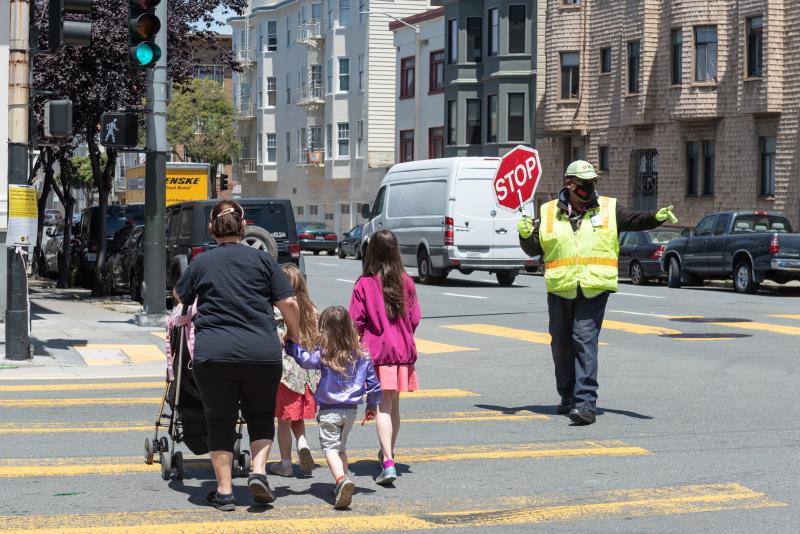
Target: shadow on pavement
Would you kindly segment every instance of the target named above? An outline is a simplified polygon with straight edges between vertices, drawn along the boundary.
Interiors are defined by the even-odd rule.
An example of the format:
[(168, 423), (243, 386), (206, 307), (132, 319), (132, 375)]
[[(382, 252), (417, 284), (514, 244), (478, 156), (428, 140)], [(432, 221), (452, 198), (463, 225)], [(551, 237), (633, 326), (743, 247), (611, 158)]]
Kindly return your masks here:
[[(167, 485), (173, 490), (177, 492), (186, 494), (188, 502), (194, 505), (211, 508), (206, 499), (209, 493), (216, 490), (217, 485), (216, 480), (209, 480), (202, 482), (199, 487), (185, 485), (179, 480), (171, 480)], [(237, 506), (249, 506), (247, 511), (253, 513), (261, 513), (271, 510), (274, 506), (257, 504), (253, 500), (252, 494), (246, 486), (238, 486), (234, 484), (233, 491)]]
[[(273, 494), (278, 498), (296, 495), (310, 495), (331, 505), (333, 505), (335, 501), (334, 495), (335, 485), (333, 482), (326, 483), (318, 482), (314, 482), (306, 489), (302, 491), (291, 490), (289, 486), (277, 485), (273, 488)], [(372, 489), (356, 486), (354, 494), (374, 494), (376, 491)]]
[[(379, 466), (378, 466), (377, 458), (374, 460), (361, 460), (349, 464), (349, 471), (356, 476), (368, 476), (374, 478), (379, 474)], [(409, 474), (413, 472), (410, 469), (409, 465), (401, 463), (395, 463), (395, 467), (398, 475)]]
[(69, 350), (73, 348), (73, 345), (79, 345), (88, 343), (88, 340), (74, 339), (50, 339), (42, 341), (32, 336), (30, 340), (34, 348), (34, 354), (38, 356), (43, 356), (56, 357), (47, 349), (56, 350)]
[(31, 320), (43, 320), (45, 319), (44, 315), (60, 315), (61, 313), (42, 306), (31, 300), (30, 305), (30, 316)]
[[(494, 405), (476, 404), (475, 406), (478, 408), (496, 411), (500, 412), (504, 414), (511, 415), (526, 411), (544, 415), (557, 415), (555, 405), (532, 405), (516, 407), (506, 407)], [(631, 411), (606, 408), (597, 408), (597, 415), (601, 415), (608, 413), (639, 419), (648, 420), (653, 420), (652, 416), (641, 414)]]

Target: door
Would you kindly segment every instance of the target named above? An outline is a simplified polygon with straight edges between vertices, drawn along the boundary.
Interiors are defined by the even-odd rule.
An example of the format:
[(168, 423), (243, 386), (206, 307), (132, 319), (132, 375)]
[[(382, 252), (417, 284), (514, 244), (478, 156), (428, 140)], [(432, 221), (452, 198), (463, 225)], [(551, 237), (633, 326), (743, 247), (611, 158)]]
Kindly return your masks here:
[(683, 260), (683, 268), (689, 272), (696, 274), (704, 274), (708, 271), (707, 258), (709, 239), (713, 235), (713, 230), (717, 217), (716, 215), (709, 215), (700, 221), (693, 231), (688, 239)]
[(725, 264), (725, 248), (728, 230), (732, 216), (731, 214), (719, 214), (713, 228), (712, 235), (707, 238), (708, 242), (706, 254), (707, 254), (707, 269), (710, 274), (725, 274), (725, 270), (729, 270), (729, 266)]
[(634, 152), (634, 182), (633, 186), (634, 194), (634, 210), (647, 210), (652, 211), (657, 209), (657, 188), (659, 161), (658, 151), (652, 149), (640, 150)]
[(454, 244), (460, 253), (470, 258), (489, 258), (494, 240), (494, 222), (492, 214), (495, 210), (495, 203), (491, 177), (472, 177), (468, 175), (457, 177), (452, 211), (454, 223)]

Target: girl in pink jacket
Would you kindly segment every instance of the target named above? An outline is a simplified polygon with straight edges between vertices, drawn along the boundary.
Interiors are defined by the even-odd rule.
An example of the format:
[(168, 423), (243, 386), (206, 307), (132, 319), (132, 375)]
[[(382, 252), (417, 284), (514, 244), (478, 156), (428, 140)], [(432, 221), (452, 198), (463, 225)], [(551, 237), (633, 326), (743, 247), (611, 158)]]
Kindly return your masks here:
[(389, 230), (380, 230), (370, 238), (365, 258), (363, 274), (355, 284), (349, 311), (359, 333), (371, 356), (383, 393), (383, 401), (378, 407), (376, 425), (381, 449), (378, 454), (381, 471), (375, 482), (382, 485), (391, 485), (397, 477), (393, 459), (393, 454), (400, 426), (399, 397), (401, 391), (416, 391), (418, 384), (414, 365), (418, 356), (413, 335), (420, 321), (420, 311), (414, 283), (404, 270), (396, 237)]

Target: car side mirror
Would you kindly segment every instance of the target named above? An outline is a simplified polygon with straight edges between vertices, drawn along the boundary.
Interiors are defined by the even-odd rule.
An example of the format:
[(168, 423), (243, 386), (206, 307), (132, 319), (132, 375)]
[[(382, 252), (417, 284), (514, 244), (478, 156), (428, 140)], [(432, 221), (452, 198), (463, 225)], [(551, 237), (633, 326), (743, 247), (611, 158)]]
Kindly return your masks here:
[(345, 232), (342, 234), (344, 238), (348, 238), (350, 237), (350, 233), (349, 232)]
[(362, 218), (368, 219), (370, 216), (370, 212), (371, 212), (369, 204), (363, 204), (361, 210), (361, 214)]

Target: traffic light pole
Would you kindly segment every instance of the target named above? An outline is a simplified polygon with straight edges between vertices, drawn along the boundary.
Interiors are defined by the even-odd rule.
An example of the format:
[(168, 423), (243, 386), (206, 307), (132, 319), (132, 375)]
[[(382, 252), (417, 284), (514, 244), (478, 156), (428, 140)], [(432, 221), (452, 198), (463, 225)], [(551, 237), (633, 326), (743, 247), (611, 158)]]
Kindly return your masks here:
[(161, 22), (161, 29), (156, 36), (155, 43), (161, 50), (161, 55), (154, 68), (148, 70), (148, 84), (147, 88), (148, 110), (146, 121), (145, 205), (144, 256), (144, 306), (142, 311), (136, 315), (136, 321), (139, 326), (155, 327), (164, 326), (166, 321), (165, 297), (166, 293), (166, 247), (165, 224), (166, 194), (166, 164), (168, 149), (166, 135), (167, 105), (167, 1), (161, 1), (156, 8), (155, 14)]
[[(28, 158), (29, 126), (29, 29), (30, 4), (28, 0), (10, 0), (10, 46), (9, 69), (9, 98), (8, 185), (27, 185), (29, 163)], [(6, 360), (22, 360), (31, 358), (29, 332), (29, 314), (26, 263), (22, 247), (14, 247), (12, 243), (8, 243), (7, 256), (7, 304), (5, 318), (5, 342)]]

